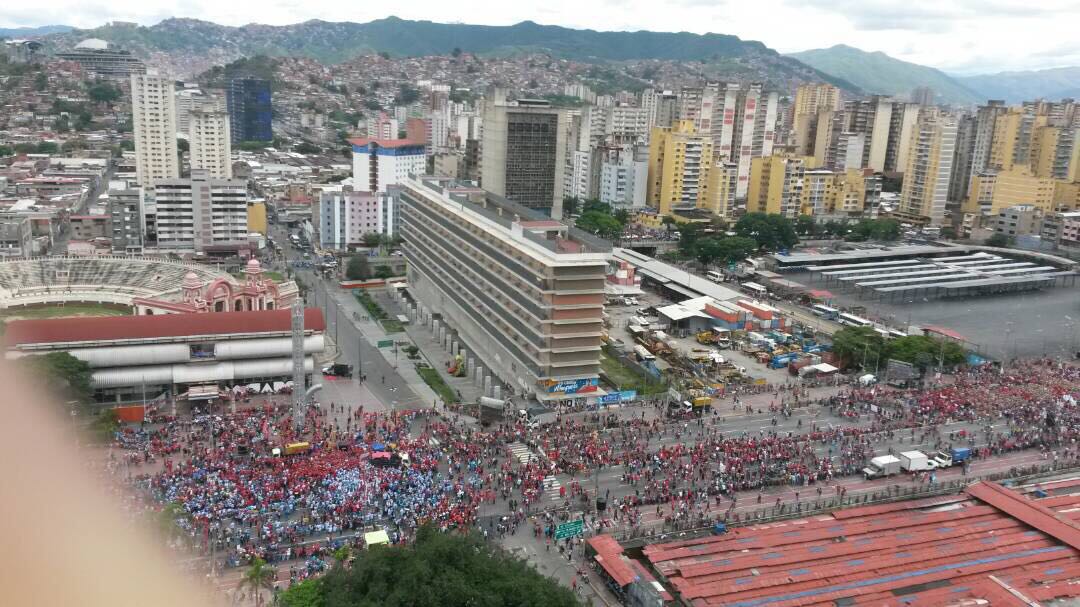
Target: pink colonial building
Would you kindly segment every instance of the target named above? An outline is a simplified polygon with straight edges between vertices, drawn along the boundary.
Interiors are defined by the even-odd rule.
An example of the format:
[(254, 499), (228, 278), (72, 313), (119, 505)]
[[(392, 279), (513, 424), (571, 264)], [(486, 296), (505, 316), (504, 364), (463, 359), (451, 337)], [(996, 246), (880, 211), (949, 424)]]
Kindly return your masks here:
[(150, 298), (134, 298), (132, 304), (137, 315), (171, 314), (217, 312), (263, 311), (290, 307), (299, 295), (295, 282), (278, 283), (266, 277), (259, 261), (253, 258), (247, 262), (244, 272), (245, 277), (242, 283), (226, 278), (217, 278), (207, 283), (192, 271), (184, 277), (180, 292), (180, 301)]

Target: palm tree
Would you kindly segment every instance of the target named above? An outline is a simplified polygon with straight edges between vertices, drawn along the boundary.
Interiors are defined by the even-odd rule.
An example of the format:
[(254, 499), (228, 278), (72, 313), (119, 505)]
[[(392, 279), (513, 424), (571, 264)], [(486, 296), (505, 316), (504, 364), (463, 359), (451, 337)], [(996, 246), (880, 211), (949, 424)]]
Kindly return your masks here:
[(239, 584), (239, 589), (248, 588), (254, 593), (256, 607), (262, 607), (262, 589), (272, 590), (277, 577), (276, 570), (260, 558), (255, 558), (250, 565), (241, 578)]

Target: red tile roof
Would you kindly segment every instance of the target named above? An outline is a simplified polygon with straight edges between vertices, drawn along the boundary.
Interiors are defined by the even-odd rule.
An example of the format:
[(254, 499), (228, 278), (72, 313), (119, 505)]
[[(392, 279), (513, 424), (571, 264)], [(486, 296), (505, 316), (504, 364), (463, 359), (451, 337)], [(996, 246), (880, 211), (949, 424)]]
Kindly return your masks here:
[[(16, 320), (8, 323), (4, 338), (5, 343), (10, 347), (21, 345), (97, 341), (144, 339), (289, 331), (291, 327), (291, 310), (283, 309), (265, 311), (101, 317), (89, 317), (25, 320)], [(305, 329), (317, 331), (325, 331), (325, 320), (319, 308), (305, 309)]]
[(374, 143), (380, 147), (389, 148), (393, 148), (407, 146), (424, 146), (425, 143), (416, 141), (411, 139), (382, 139), (360, 138), (348, 139), (350, 144), (362, 147)]

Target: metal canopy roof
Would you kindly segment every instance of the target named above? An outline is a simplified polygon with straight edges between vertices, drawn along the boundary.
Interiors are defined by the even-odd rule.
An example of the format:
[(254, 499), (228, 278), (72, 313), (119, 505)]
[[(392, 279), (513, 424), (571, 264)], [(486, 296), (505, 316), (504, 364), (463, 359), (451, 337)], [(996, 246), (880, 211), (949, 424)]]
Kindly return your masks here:
[(934, 281), (941, 281), (944, 279), (956, 278), (954, 279), (978, 278), (977, 274), (969, 274), (958, 273), (947, 276), (927, 276), (911, 278), (878, 280), (867, 282), (855, 283), (859, 287), (867, 287), (881, 285), (909, 284), (916, 283), (931, 283)]
[(934, 269), (919, 270), (908, 272), (903, 272), (888, 274), (865, 276), (840, 277), (838, 280), (843, 282), (876, 279), (887, 279), (931, 275), (936, 275), (952, 273), (961, 273), (961, 271), (951, 268), (942, 268), (938, 267)]

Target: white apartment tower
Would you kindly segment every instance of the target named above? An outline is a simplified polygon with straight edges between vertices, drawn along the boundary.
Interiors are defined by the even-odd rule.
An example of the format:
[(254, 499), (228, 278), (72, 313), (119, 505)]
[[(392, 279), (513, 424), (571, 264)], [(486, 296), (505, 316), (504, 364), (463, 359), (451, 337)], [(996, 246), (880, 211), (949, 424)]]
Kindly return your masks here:
[(907, 163), (905, 168), (899, 208), (901, 215), (917, 219), (927, 220), (936, 225), (940, 225), (944, 219), (957, 135), (957, 122), (955, 117), (942, 114), (934, 108), (923, 108), (908, 144)]
[(174, 103), (174, 84), (172, 79), (153, 69), (144, 74), (132, 73), (130, 77), (137, 180), (139, 184), (147, 188), (153, 188), (161, 180), (178, 178), (180, 174), (176, 132), (176, 113)]
[(192, 109), (189, 114), (189, 129), (188, 133), (190, 162), (190, 167), (193, 171), (197, 169), (204, 169), (215, 179), (232, 179), (230, 124), (228, 112), (210, 102)]
[(247, 223), (247, 181), (213, 179), (205, 169), (195, 169), (189, 178), (164, 180), (159, 182), (156, 189), (156, 223), (159, 248), (171, 251), (192, 251), (204, 253), (240, 253), (249, 249)]

